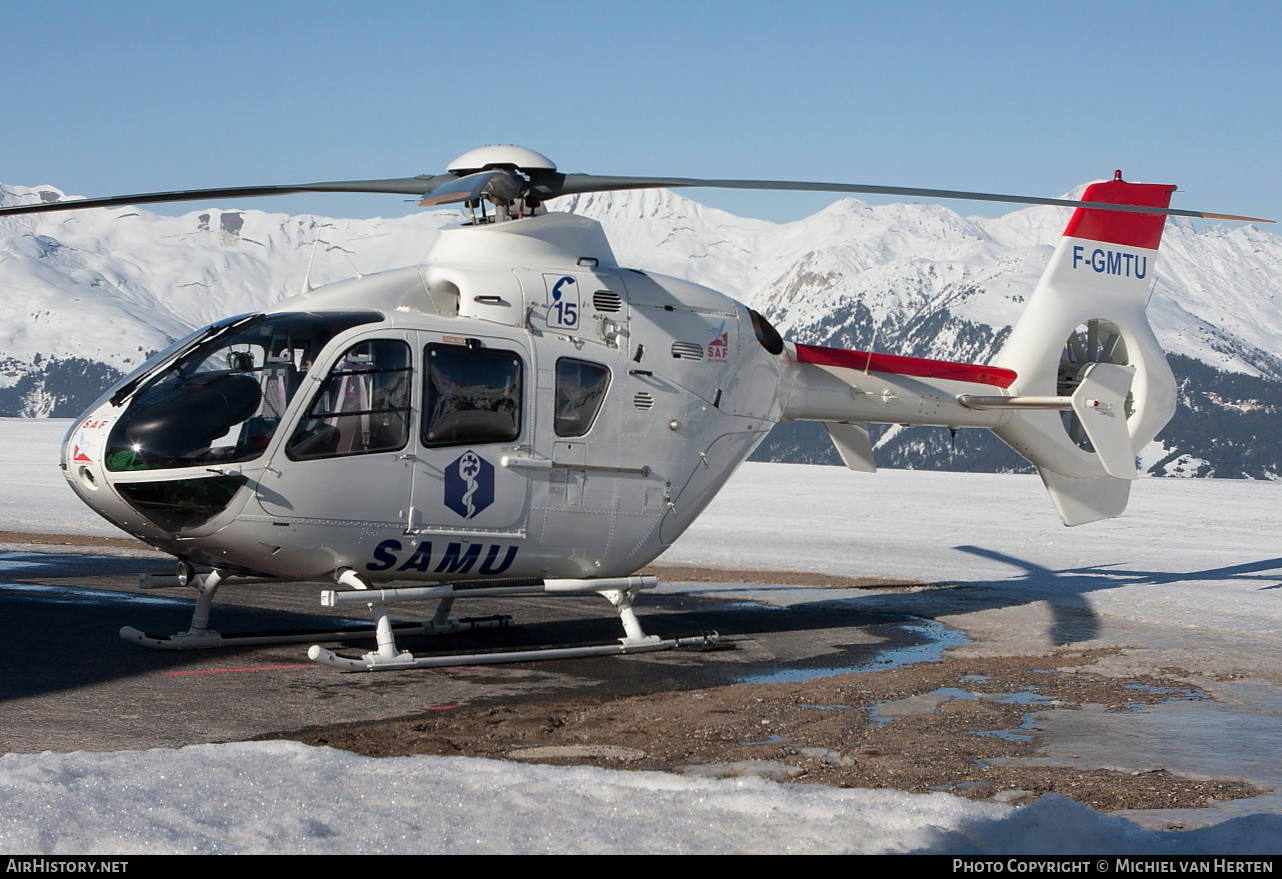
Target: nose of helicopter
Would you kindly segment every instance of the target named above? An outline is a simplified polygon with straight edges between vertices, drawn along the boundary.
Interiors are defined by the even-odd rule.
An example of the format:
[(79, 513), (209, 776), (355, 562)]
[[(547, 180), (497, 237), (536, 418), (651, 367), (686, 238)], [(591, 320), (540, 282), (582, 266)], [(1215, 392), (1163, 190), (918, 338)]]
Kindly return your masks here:
[(74, 421), (63, 440), (60, 467), (71, 488), (91, 509), (124, 530), (137, 534), (138, 516), (109, 488), (109, 475), (104, 464), (104, 456), (108, 436), (116, 416), (109, 404), (104, 403)]

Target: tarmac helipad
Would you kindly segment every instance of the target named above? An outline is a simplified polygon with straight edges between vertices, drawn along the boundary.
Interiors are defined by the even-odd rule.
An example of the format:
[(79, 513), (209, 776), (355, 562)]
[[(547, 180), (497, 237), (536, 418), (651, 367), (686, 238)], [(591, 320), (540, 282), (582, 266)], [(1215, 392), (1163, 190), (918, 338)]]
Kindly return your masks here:
[[(170, 571), (171, 563), (156, 558), (0, 552), (0, 618), (5, 621), (0, 699), (6, 721), (0, 725), (0, 753), (151, 748), (235, 740), (304, 727), (402, 716), (444, 705), (589, 694), (603, 697), (705, 687), (788, 672), (822, 674), (872, 663), (887, 650), (928, 647), (938, 634), (938, 625), (900, 614), (869, 614), (838, 599), (808, 601), (786, 612), (757, 602), (707, 598), (668, 590), (643, 594), (636, 609), (648, 632), (667, 635), (719, 629), (723, 650), (667, 652), (632, 656), (373, 673), (343, 673), (308, 662), (305, 644), (158, 652), (122, 642), (116, 633), (124, 624), (158, 635), (187, 629), (193, 597), (191, 589), (138, 590), (137, 573)], [(619, 637), (621, 629), (611, 606), (597, 596), (459, 601), (456, 615), (514, 614), (516, 629), (402, 640), (399, 646), (422, 653), (602, 641)], [(212, 626), (222, 632), (325, 628), (361, 620), (319, 606), (320, 584), (224, 586), (215, 602)], [(430, 616), (431, 606), (395, 607), (394, 619), (412, 619)], [(352, 641), (339, 649), (351, 656), (372, 648), (370, 641)]]
[[(1044, 770), (1055, 776), (1040, 789), (1074, 794), (1078, 780), (1104, 772), (1091, 804), (1108, 811), (1147, 804), (1129, 815), (1150, 826), (1196, 826), (1239, 814), (1282, 811), (1282, 792), (1203, 807), (1243, 779), (1266, 791), (1282, 790), (1282, 772), (1270, 757), (1282, 750), (1282, 693), (1272, 658), (1201, 637), (1194, 643), (1117, 618), (1085, 614), (1071, 591), (1042, 604), (991, 585), (873, 590), (738, 582), (708, 570), (702, 583), (675, 581), (643, 595), (636, 608), (646, 631), (667, 636), (717, 629), (724, 649), (442, 669), (346, 673), (309, 663), (304, 644), (160, 652), (125, 643), (116, 634), (123, 625), (165, 635), (186, 629), (194, 595), (189, 589), (139, 591), (137, 574), (169, 572), (169, 559), (127, 548), (44, 548), (0, 544), (0, 614), (6, 625), (0, 653), (0, 753), (141, 749), (250, 739), (407, 718), (457, 717), (474, 734), (488, 722), (468, 710), (498, 711), (521, 742), (627, 766), (609, 754), (661, 751), (659, 740), (629, 736), (628, 712), (649, 712), (656, 737), (719, 736), (730, 727), (687, 706), (682, 727), (670, 714), (692, 692), (734, 683), (717, 712), (756, 724), (753, 703), (806, 714), (840, 701), (852, 724), (799, 746), (807, 732), (739, 741), (739, 745), (770, 745), (794, 763), (813, 763), (809, 751), (841, 758), (839, 775), (824, 783), (905, 787), (907, 769), (918, 773), (917, 787), (974, 795), (972, 766), (989, 779), (983, 796), (1006, 802), (1037, 795), (1024, 788)], [(603, 641), (619, 636), (619, 623), (608, 603), (594, 596), (459, 601), (456, 615), (514, 614), (515, 629), (403, 640), (399, 645), (419, 653)], [(225, 632), (324, 628), (355, 621), (319, 605), (320, 584), (227, 586), (214, 607), (213, 627)], [(521, 719), (590, 704), (618, 704), (625, 717), (618, 741), (526, 741)], [(1024, 692), (1032, 694), (1008, 728), (967, 728), (956, 720), (969, 704), (1019, 704)], [(1039, 694), (1049, 676), (1066, 693), (1079, 673), (1093, 678), (1095, 689), (1072, 705)], [(1019, 743), (979, 761), (968, 748), (976, 735)], [(892, 680), (867, 689), (844, 673), (902, 667)], [(827, 677), (833, 692), (868, 690), (860, 699), (829, 699), (820, 684)], [(426, 618), (431, 610), (397, 605), (395, 618)], [(839, 750), (834, 739), (861, 725), (866, 730)], [(363, 641), (338, 646), (353, 656), (370, 647)], [(889, 736), (866, 733), (872, 723), (890, 723)], [(943, 669), (921, 673), (948, 649)], [(966, 663), (983, 665), (984, 675), (965, 673)], [(928, 776), (943, 771), (942, 788)]]

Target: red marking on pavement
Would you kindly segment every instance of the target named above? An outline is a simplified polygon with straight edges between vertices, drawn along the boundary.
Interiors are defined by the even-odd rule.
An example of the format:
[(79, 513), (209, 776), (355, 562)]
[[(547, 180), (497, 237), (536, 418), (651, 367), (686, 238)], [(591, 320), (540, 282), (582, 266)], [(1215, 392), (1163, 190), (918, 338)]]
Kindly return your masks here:
[(419, 710), (425, 711), (450, 710), (459, 707), (457, 703), (452, 705), (434, 706), (424, 707)]
[(180, 675), (209, 674), (235, 672), (246, 672), (272, 670), (311, 668), (317, 667), (312, 664), (306, 664), (252, 667), (224, 669), (189, 670), (161, 672), (165, 675)]

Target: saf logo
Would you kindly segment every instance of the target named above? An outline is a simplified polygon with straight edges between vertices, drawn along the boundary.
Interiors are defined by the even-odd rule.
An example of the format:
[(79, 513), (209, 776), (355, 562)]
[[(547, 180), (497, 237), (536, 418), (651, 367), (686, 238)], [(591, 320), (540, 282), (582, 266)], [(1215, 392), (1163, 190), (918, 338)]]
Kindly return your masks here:
[(550, 326), (562, 328), (573, 329), (579, 325), (579, 316), (580, 306), (579, 285), (573, 276), (544, 275), (548, 289), (549, 301), (548, 322)]
[(491, 505), (494, 500), (494, 466), (470, 449), (445, 468), (444, 479), (444, 504), (465, 519), (471, 519)]
[(99, 436), (95, 433), (100, 431), (109, 423), (109, 419), (87, 419), (80, 426), (72, 448), (72, 460), (76, 463), (93, 463), (93, 456), (96, 452), (99, 442)]
[(708, 361), (724, 363), (728, 361), (729, 334), (723, 322), (717, 329), (713, 331), (714, 339), (705, 346)]
[(72, 459), (74, 463), (94, 463), (90, 453), (94, 451), (97, 444), (94, 438), (89, 436), (83, 431), (78, 433), (73, 445), (73, 452)]

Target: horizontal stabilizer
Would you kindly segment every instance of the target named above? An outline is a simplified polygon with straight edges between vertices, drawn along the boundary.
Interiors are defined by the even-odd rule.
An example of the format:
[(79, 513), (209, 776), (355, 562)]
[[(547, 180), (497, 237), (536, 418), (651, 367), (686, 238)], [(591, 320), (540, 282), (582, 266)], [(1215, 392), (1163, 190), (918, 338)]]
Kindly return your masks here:
[(830, 438), (846, 466), (851, 470), (863, 472), (876, 472), (876, 465), (867, 425), (836, 422), (823, 422)]

